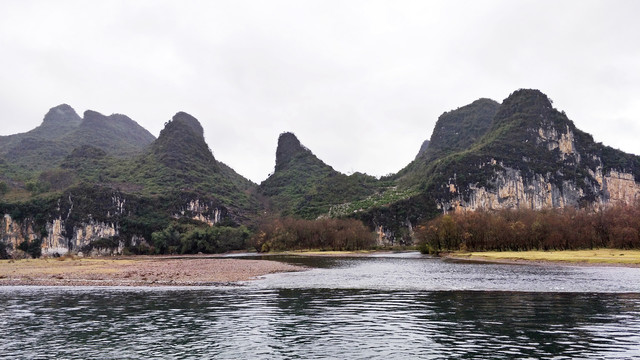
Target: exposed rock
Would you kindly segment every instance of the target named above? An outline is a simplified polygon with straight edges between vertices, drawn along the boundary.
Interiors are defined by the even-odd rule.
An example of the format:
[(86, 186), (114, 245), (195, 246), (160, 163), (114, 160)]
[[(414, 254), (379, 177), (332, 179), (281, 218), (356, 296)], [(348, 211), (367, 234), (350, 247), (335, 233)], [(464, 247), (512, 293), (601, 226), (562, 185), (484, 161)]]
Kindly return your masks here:
[(215, 207), (211, 204), (208, 204), (200, 199), (196, 199), (190, 201), (181, 211), (179, 214), (174, 214), (174, 218), (186, 217), (206, 223), (211, 226), (220, 223), (224, 213), (225, 216), (227, 211), (223, 208)]
[(639, 200), (640, 200), (640, 184), (635, 181), (633, 174), (614, 171), (610, 171), (603, 179), (602, 188), (606, 200), (611, 203), (622, 203), (631, 204)]

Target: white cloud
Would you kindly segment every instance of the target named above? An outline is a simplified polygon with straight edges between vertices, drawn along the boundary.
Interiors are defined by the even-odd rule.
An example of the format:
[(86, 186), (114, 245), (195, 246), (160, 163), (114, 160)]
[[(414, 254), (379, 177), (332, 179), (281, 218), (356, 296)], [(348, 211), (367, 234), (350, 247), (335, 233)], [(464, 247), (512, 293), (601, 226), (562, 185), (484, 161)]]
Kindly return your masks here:
[(593, 134), (596, 140), (640, 155), (638, 136), (640, 81), (640, 41), (640, 23), (634, 18), (640, 11), (640, 3), (633, 1), (438, 1), (135, 1), (88, 2), (84, 1), (3, 1), (0, 5), (0, 102), (2, 135), (35, 128), (49, 108), (65, 101), (81, 113), (85, 109), (126, 114), (157, 135), (168, 118), (178, 111), (187, 111), (202, 121), (207, 139), (217, 158), (258, 183), (273, 169), (277, 136), (282, 131), (292, 131), (323, 160), (343, 172), (360, 171), (380, 175), (399, 170), (413, 158), (423, 140), (429, 137), (438, 115), (484, 96), (500, 101), (517, 88), (540, 88), (582, 129)]

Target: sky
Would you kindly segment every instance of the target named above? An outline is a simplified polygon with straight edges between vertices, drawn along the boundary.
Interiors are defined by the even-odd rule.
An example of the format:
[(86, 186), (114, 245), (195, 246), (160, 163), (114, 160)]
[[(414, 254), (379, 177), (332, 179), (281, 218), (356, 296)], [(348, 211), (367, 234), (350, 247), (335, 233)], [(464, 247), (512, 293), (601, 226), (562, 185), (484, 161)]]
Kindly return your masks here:
[(484, 97), (500, 102), (519, 87), (540, 89), (581, 129), (592, 134), (596, 141), (638, 155), (640, 150), (640, 1), (536, 0), (476, 1), (308, 1), (212, 1), (56, 1), (0, 0), (0, 135), (25, 132), (39, 125), (49, 108), (66, 102), (81, 115), (86, 110), (127, 115), (157, 136), (167, 120), (180, 110), (192, 114), (203, 124), (206, 139), (216, 158), (258, 184), (273, 171), (278, 134), (291, 131), (322, 160), (342, 173), (363, 172), (376, 176), (397, 172), (412, 160), (442, 113)]

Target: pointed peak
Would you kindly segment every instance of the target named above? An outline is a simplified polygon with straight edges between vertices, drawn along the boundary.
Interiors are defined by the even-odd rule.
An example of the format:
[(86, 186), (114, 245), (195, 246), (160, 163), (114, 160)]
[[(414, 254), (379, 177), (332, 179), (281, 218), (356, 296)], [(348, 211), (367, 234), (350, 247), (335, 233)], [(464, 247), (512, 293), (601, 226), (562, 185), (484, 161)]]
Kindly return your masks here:
[(152, 146), (153, 151), (160, 156), (165, 165), (176, 168), (180, 167), (186, 162), (193, 160), (202, 164), (209, 164), (217, 169), (216, 161), (210, 149), (204, 140), (202, 125), (192, 116), (183, 112), (179, 112), (173, 116), (172, 120), (166, 123), (164, 128)]
[(103, 118), (107, 117), (96, 111), (91, 110), (87, 110), (83, 113), (83, 117), (86, 121), (87, 119), (91, 120)]
[(54, 111), (59, 112), (74, 112), (75, 114), (75, 110), (69, 105), (64, 103), (53, 107), (49, 110), (50, 112)]
[(198, 135), (203, 137), (204, 133), (203, 127), (197, 119), (191, 115), (185, 112), (180, 111), (173, 116), (172, 121), (176, 123), (183, 124), (187, 126)]
[(502, 103), (502, 108), (506, 110), (511, 114), (520, 112), (523, 113), (529, 113), (533, 111), (550, 110), (552, 109), (552, 102), (547, 95), (536, 89), (519, 89), (508, 96)]
[(279, 135), (278, 142), (278, 147), (283, 146), (293, 146), (300, 147), (302, 146), (300, 142), (293, 132), (284, 132)]
[(297, 154), (302, 153), (310, 153), (312, 152), (302, 145), (298, 139), (293, 133), (289, 132), (281, 133), (278, 139), (278, 144), (276, 152), (276, 170), (280, 169), (291, 161)]
[(72, 107), (66, 104), (61, 104), (50, 109), (44, 117), (43, 124), (62, 125), (79, 125), (82, 119), (78, 115)]

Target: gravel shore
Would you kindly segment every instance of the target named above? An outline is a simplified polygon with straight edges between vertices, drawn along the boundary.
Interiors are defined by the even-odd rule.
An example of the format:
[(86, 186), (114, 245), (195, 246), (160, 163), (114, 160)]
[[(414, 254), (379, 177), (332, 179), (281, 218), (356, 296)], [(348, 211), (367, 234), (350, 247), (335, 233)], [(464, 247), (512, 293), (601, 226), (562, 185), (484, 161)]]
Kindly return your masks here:
[(273, 261), (236, 259), (182, 257), (178, 258), (162, 257), (129, 257), (116, 259), (104, 258), (58, 258), (19, 260), (0, 260), (0, 285), (83, 286), (93, 285), (98, 286), (197, 286), (224, 285), (253, 279), (263, 275), (280, 272), (301, 271), (307, 268)]

